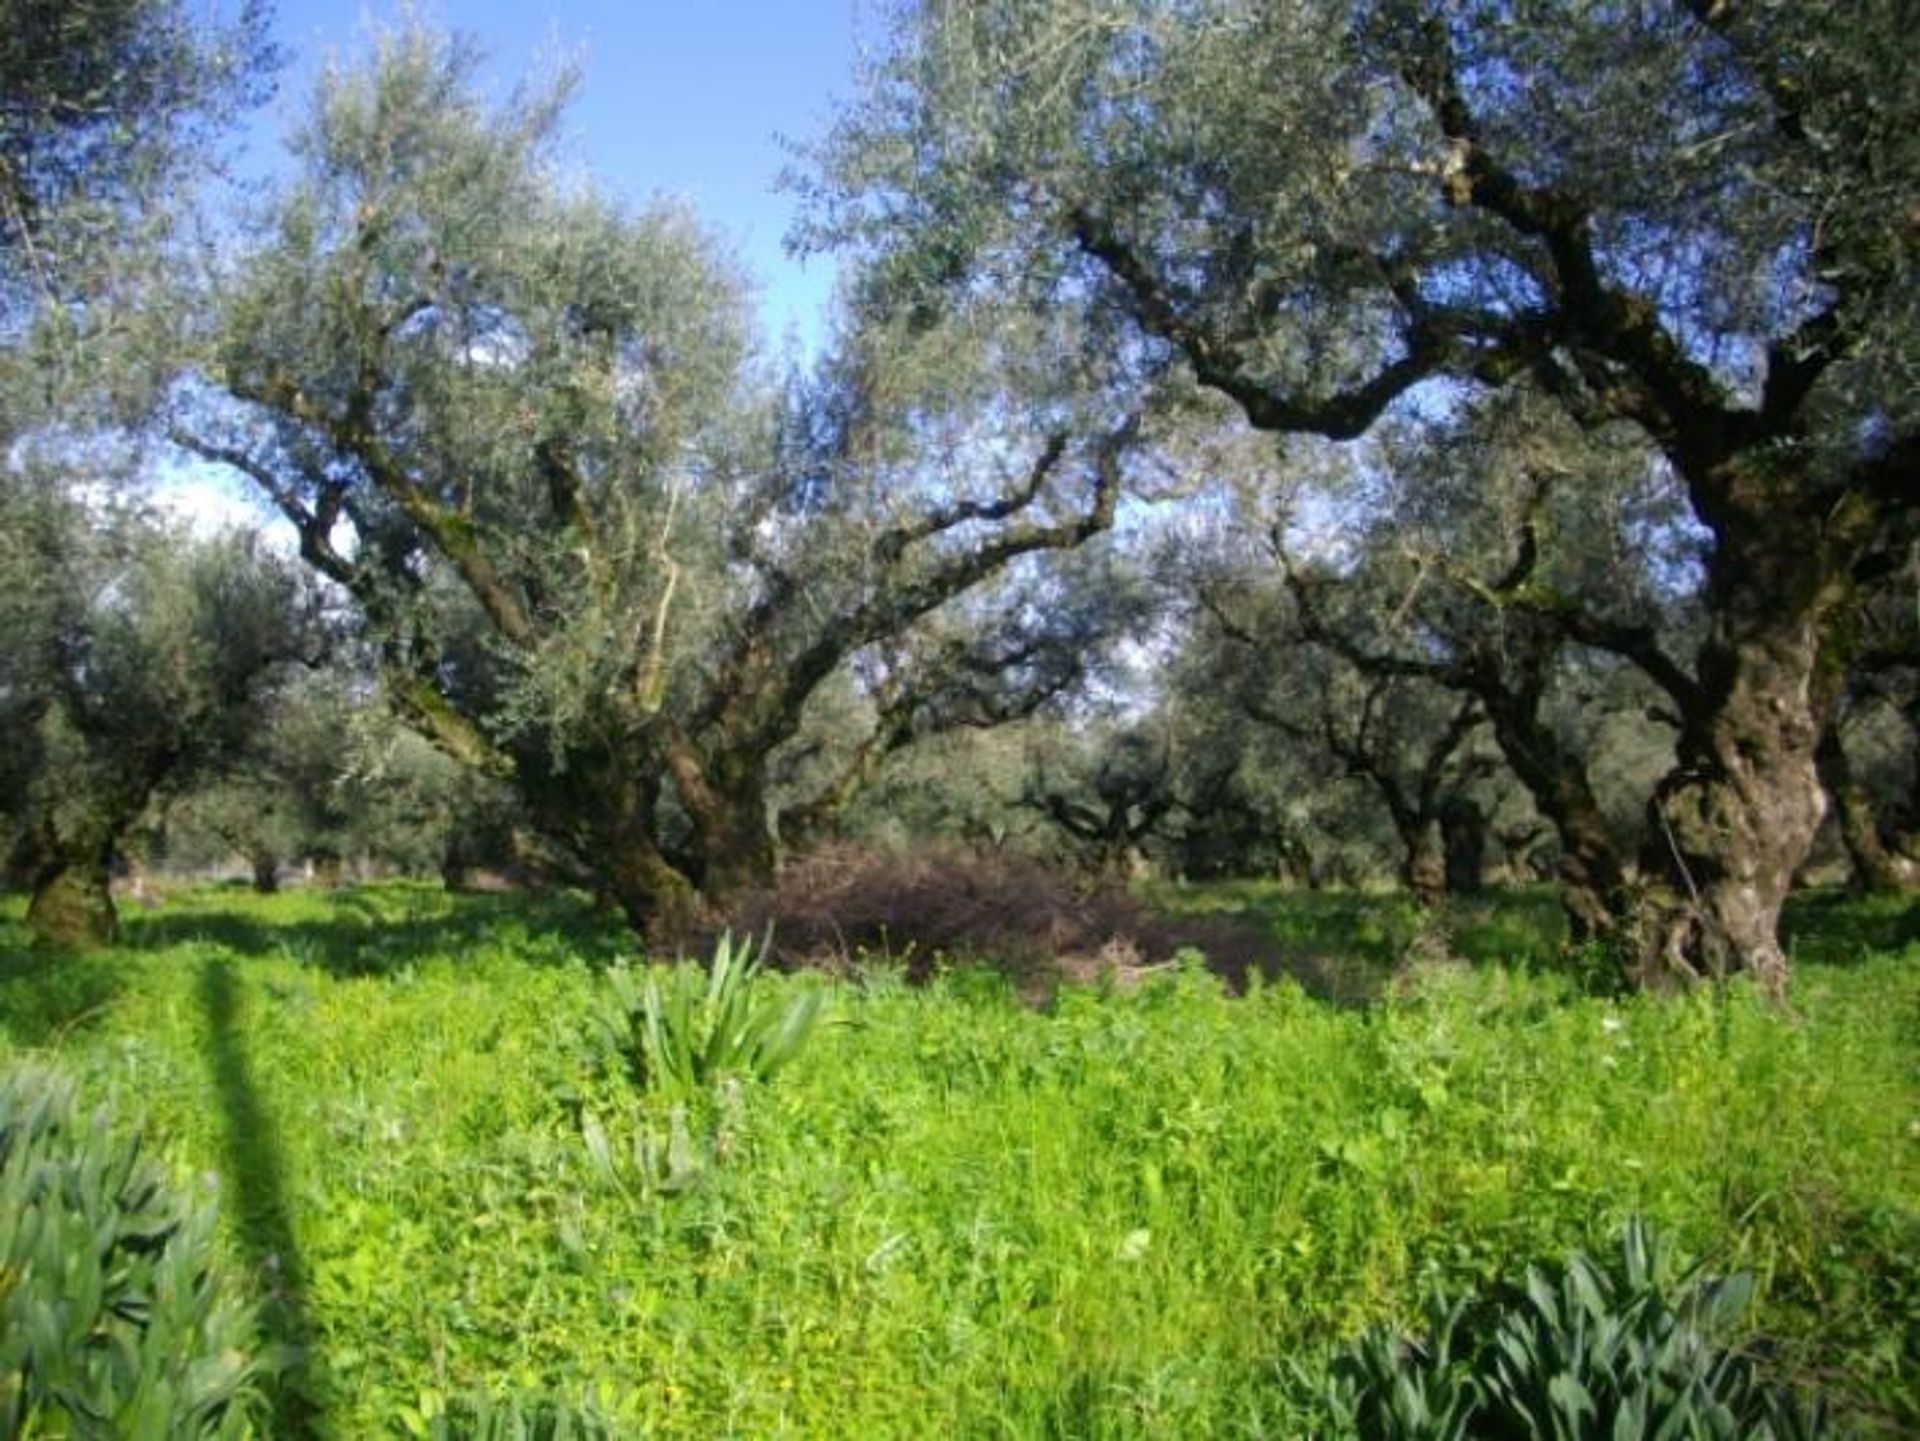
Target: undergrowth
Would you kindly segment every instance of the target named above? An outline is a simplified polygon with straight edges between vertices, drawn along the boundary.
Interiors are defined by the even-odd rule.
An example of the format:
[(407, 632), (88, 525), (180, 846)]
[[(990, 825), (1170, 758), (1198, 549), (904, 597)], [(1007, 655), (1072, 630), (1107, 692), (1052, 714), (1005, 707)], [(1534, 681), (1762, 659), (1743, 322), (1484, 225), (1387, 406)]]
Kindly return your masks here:
[[(273, 899), (204, 893), (128, 919), (124, 947), (86, 962), (33, 954), (0, 922), (0, 1061), (31, 1054), (76, 1076), (86, 1100), (147, 1118), (181, 1179), (218, 1176), (225, 1235), (290, 1353), (276, 1412), (333, 1437), (441, 1432), (463, 1396), (593, 1410), (618, 1434), (797, 1436), (1300, 1436), (1313, 1424), (1288, 1379), (1296, 1362), (1377, 1325), (1414, 1325), (1429, 1291), (1485, 1292), (1571, 1250), (1608, 1251), (1631, 1215), (1643, 1215), (1716, 1273), (1751, 1272), (1757, 1296), (1745, 1320), (1769, 1375), (1817, 1390), (1852, 1424), (1891, 1435), (1920, 1429), (1920, 949), (1804, 959), (1826, 913), (1804, 922), (1791, 1015), (1745, 992), (1597, 1000), (1529, 955), (1435, 971), (1366, 1005), (1327, 1003), (1281, 981), (1233, 997), (1194, 964), (1154, 970), (1133, 986), (1069, 986), (1035, 1010), (998, 974), (948, 968), (916, 987), (882, 965), (836, 981), (807, 1050), (774, 1078), (743, 1083), (686, 1185), (639, 1185), (585, 1143), (594, 1126), (612, 1157), (661, 1117), (583, 1076), (580, 1050), (617, 940), (581, 907), (453, 900), (423, 888)], [(1505, 947), (1532, 936), (1532, 900), (1485, 923)], [(1219, 901), (1286, 929), (1276, 896)], [(769, 1004), (819, 982), (769, 974)]]

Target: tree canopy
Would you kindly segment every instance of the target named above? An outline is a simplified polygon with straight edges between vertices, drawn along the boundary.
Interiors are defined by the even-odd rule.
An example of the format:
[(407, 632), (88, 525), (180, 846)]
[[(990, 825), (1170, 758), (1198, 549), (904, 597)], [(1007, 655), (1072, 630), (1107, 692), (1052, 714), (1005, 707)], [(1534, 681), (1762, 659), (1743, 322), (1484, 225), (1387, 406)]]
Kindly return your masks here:
[(1148, 387), (1172, 372), (1230, 399), (1259, 431), (1352, 442), (1383, 422), (1443, 415), (1471, 390), (1526, 388), (1585, 430), (1625, 432), (1674, 477), (1705, 532), (1705, 629), (1674, 766), (1653, 802), (1671, 889), (1616, 899), (1632, 915), (1648, 970), (1712, 975), (1743, 966), (1779, 983), (1778, 909), (1824, 811), (1813, 755), (1845, 661), (1857, 586), (1910, 543), (1918, 514), (1913, 198), (1920, 154), (1899, 2), (1531, 7), (1504, 3), (1074, 4), (928, 2), (904, 7), (866, 96), (822, 147), (813, 236), (867, 256), (870, 285), (894, 304), (930, 314), (986, 289), (1024, 288), (1077, 311)]
[[(1575, 939), (1606, 941), (1640, 978), (1786, 975), (1779, 907), (1825, 834), (1865, 879), (1903, 885), (1913, 872), (1912, 582), (1920, 541), (1920, 104), (1903, 71), (1903, 0), (1752, 0), (1561, 6), (1494, 0), (899, 0), (858, 95), (801, 163), (799, 247), (833, 249), (846, 265), (836, 331), (818, 359), (776, 364), (756, 339), (748, 278), (686, 206), (612, 199), (567, 159), (568, 73), (489, 100), (474, 44), (408, 20), (321, 77), (282, 178), (202, 266), (171, 244), (220, 124), (262, 89), (274, 57), (252, 4), (203, 24), (167, 0), (92, 0), (56, 11), (32, 4), (0, 47), (0, 268), (9, 328), (0, 361), (15, 572), (70, 562), (84, 590), (24, 595), (4, 699), (35, 736), (70, 710), (147, 780), (105, 787), (147, 799), (177, 791), (196, 764), (172, 775), (97, 714), (146, 704), (85, 699), (109, 650), (179, 656), (193, 565), (278, 574), (260, 545), (187, 546), (111, 496), (157, 434), (176, 463), (237, 478), (275, 511), (345, 626), (340, 696), (381, 705), (478, 780), (492, 853), (526, 848), (664, 940), (771, 879), (782, 852), (878, 823), (870, 787), (903, 824), (1027, 842), (1104, 868), (1274, 866), (1308, 880), (1387, 864), (1434, 906), (1489, 867), (1550, 853)], [(253, 853), (263, 880), (292, 849), (322, 857), (351, 833), (322, 685), (286, 697), (244, 765), (175, 813)], [(47, 856), (85, 853), (97, 874), (131, 820), (21, 826)], [(7, 775), (18, 796), (103, 764), (37, 741)], [(249, 716), (267, 665), (248, 682), (181, 681)]]
[(1078, 547), (1110, 526), (1141, 421), (1082, 402), (1081, 365), (1019, 329), (902, 338), (881, 328), (853, 330), (818, 376), (777, 387), (751, 357), (741, 281), (712, 237), (671, 206), (629, 211), (562, 173), (553, 147), (566, 84), (524, 93), (491, 111), (476, 98), (470, 47), (414, 28), (387, 36), (368, 65), (329, 75), (294, 150), (302, 171), (275, 201), (265, 235), (217, 296), (202, 385), (185, 389), (172, 433), (188, 450), (247, 476), (293, 525), (306, 560), (351, 597), (379, 654), (387, 695), (409, 720), (463, 762), (512, 781), (543, 828), (565, 843), (639, 926), (675, 926), (707, 895), (767, 880), (776, 854), (769, 767), (827, 681), (855, 662), (887, 671), (870, 691), (877, 730), (967, 707), (932, 703), (990, 673), (998, 700), (972, 686), (972, 705), (1023, 705), (1013, 692), (1062, 684), (1061, 648), (1006, 636), (1054, 579), (1034, 560)]
[[(213, 141), (241, 110), (265, 97), (279, 58), (267, 35), (267, 10), (256, 0), (245, 0), (231, 15), (170, 0), (19, 0), (9, 7), (0, 41), (0, 297), (12, 339), (28, 317), (58, 316), (96, 337), (113, 329), (95, 314), (130, 284), (129, 274), (152, 278), (143, 260), (152, 256), (156, 239), (187, 214), (182, 187), (216, 163), (222, 149)], [(44, 349), (34, 363), (48, 364)]]

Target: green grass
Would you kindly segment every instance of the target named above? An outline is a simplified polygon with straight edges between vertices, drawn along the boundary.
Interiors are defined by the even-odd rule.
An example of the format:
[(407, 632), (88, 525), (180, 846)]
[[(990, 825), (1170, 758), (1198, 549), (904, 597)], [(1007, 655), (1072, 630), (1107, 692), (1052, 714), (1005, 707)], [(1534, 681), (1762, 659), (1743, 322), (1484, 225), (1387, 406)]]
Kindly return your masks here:
[[(627, 1433), (696, 1436), (1292, 1436), (1301, 1430), (1286, 1367), (1374, 1320), (1408, 1314), (1426, 1276), (1483, 1281), (1579, 1245), (1606, 1249), (1629, 1213), (1646, 1213), (1716, 1265), (1753, 1267), (1764, 1291), (1756, 1316), (1780, 1369), (1821, 1385), (1885, 1431), (1920, 1429), (1920, 960), (1913, 908), (1822, 900), (1796, 914), (1793, 1014), (1776, 1013), (1745, 992), (1606, 1001), (1582, 996), (1550, 968), (1551, 903), (1530, 895), (1459, 917), (1455, 943), (1483, 963), (1436, 973), (1369, 1006), (1331, 1006), (1281, 984), (1233, 1000), (1201, 973), (1163, 973), (1132, 992), (1068, 988), (1046, 1012), (1021, 1006), (1000, 978), (964, 971), (915, 992), (882, 975), (835, 987), (826, 1025), (794, 1066), (728, 1113), (722, 1156), (683, 1192), (633, 1184), (595, 1164), (582, 1140), (583, 1114), (621, 1150), (667, 1124), (660, 1105), (593, 1082), (576, 1041), (617, 932), (567, 900), (448, 897), (429, 887), (329, 894), (202, 892), (129, 918), (123, 946), (85, 961), (35, 954), (0, 920), (0, 1052), (37, 1051), (79, 1075), (86, 1093), (156, 1122), (184, 1181), (215, 1176), (229, 1238), (269, 1299), (272, 1326), (305, 1349), (280, 1401), (280, 1429), (347, 1437), (399, 1434), (446, 1395), (480, 1385), (597, 1394)], [(1218, 887), (1201, 899), (1262, 918), (1283, 946), (1351, 947), (1357, 969), (1386, 970), (1409, 918), (1394, 902)]]

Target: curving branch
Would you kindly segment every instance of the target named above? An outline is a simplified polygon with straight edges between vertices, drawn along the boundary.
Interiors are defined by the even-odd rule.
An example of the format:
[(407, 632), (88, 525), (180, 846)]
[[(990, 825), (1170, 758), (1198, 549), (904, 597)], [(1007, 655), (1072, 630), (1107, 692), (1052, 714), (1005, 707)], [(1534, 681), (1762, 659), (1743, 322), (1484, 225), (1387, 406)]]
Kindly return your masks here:
[[(1084, 508), (1058, 520), (1032, 520), (1004, 528), (973, 547), (941, 557), (919, 575), (902, 575), (876, 589), (868, 599), (828, 626), (787, 665), (759, 722), (770, 741), (797, 716), (806, 699), (845, 657), (883, 637), (894, 634), (1027, 554), (1072, 549), (1112, 527), (1117, 510), (1122, 480), (1122, 458), (1138, 431), (1138, 417), (1131, 417), (1095, 443), (1091, 459), (1094, 484)], [(1042, 458), (1055, 446), (1051, 437)]]
[[(1365, 433), (1391, 403), (1417, 384), (1444, 370), (1444, 359), (1455, 353), (1455, 333), (1436, 317), (1416, 311), (1411, 318), (1404, 354), (1358, 385), (1330, 396), (1312, 397), (1282, 394), (1249, 374), (1246, 358), (1237, 347), (1185, 316), (1148, 265), (1108, 221), (1082, 205), (1069, 211), (1068, 223), (1076, 244), (1121, 283), (1141, 324), (1175, 347), (1185, 358), (1202, 384), (1236, 401), (1254, 428), (1279, 433), (1311, 433), (1335, 440), (1351, 440)], [(1498, 367), (1497, 353), (1481, 357), (1487, 367)]]
[(332, 544), (331, 534), (345, 503), (344, 490), (335, 482), (322, 482), (317, 488), (317, 498), (311, 507), (273, 470), (244, 449), (208, 440), (177, 424), (167, 430), (170, 442), (203, 458), (238, 471), (254, 482), (295, 529), (303, 559), (325, 576), (353, 592), (361, 589), (359, 570)]
[(1010, 518), (1032, 505), (1065, 454), (1069, 437), (1063, 432), (1054, 432), (1047, 439), (1022, 484), (992, 501), (960, 500), (883, 531), (876, 537), (870, 549), (875, 559), (884, 565), (898, 560), (910, 546), (938, 536), (971, 521), (998, 522)]
[(1572, 346), (1591, 350), (1620, 369), (1608, 373), (1588, 372), (1605, 411), (1643, 423), (1693, 481), (1702, 474), (1729, 439), (1747, 439), (1753, 413), (1731, 408), (1710, 369), (1692, 359), (1662, 323), (1652, 301), (1606, 283), (1596, 254), (1589, 205), (1584, 197), (1558, 187), (1526, 184), (1490, 150), (1462, 89), (1443, 20), (1431, 14), (1410, 27), (1413, 36), (1402, 66), (1402, 77), (1428, 107), (1451, 151), (1443, 184), (1450, 204), (1485, 211), (1544, 247), (1555, 278), (1557, 327)]

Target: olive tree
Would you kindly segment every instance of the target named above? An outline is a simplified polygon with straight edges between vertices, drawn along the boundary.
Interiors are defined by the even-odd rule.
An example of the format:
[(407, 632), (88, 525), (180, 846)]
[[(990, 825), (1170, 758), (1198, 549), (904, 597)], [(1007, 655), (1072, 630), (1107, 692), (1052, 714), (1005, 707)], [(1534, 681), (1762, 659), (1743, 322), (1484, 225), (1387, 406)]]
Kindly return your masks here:
[[(1368, 456), (1369, 480), (1344, 486), (1349, 528), (1337, 557), (1302, 556), (1287, 536), (1286, 502), (1264, 531), (1271, 564), (1240, 576), (1240, 585), (1289, 591), (1292, 625), (1370, 676), (1424, 679), (1479, 701), (1500, 754), (1558, 840), (1558, 878), (1573, 940), (1614, 939), (1633, 914), (1636, 890), (1634, 833), (1622, 833), (1603, 802), (1587, 716), (1604, 690), (1620, 691), (1605, 707), (1620, 721), (1632, 710), (1657, 744), (1668, 738), (1659, 720), (1695, 702), (1691, 655), (1697, 644), (1698, 537), (1672, 484), (1634, 448), (1580, 435), (1516, 394), (1460, 407), (1448, 426), (1383, 427)], [(1640, 670), (1640, 683), (1599, 684), (1599, 672), (1623, 670), (1620, 657)], [(1652, 779), (1632, 803), (1644, 813)]]
[(904, 305), (927, 311), (984, 287), (1046, 289), (1149, 382), (1174, 369), (1233, 401), (1257, 429), (1350, 442), (1389, 415), (1416, 421), (1473, 390), (1529, 384), (1581, 426), (1630, 436), (1675, 477), (1707, 538), (1697, 682), (1681, 712), (1676, 761), (1652, 803), (1668, 883), (1637, 914), (1638, 952), (1646, 974), (1717, 976), (1743, 967), (1777, 987), (1787, 974), (1777, 915), (1826, 808), (1814, 757), (1847, 664), (1856, 587), (1902, 548), (1920, 518), (1920, 326), (1915, 326), (1920, 99), (1908, 76), (1909, 8), (1899, 0), (1691, 0), (1625, 5), (1515, 5), (1509, 0), (1216, 0), (1202, 5), (1111, 0), (927, 0), (905, 5), (868, 91), (821, 148), (812, 238), (864, 252)]
[[(1301, 639), (1286, 669), (1242, 665), (1235, 698), (1252, 720), (1327, 756), (1343, 776), (1366, 786), (1384, 811), (1398, 845), (1398, 877), (1421, 906), (1435, 910), (1446, 902), (1461, 868), (1448, 862), (1459, 841), (1448, 834), (1468, 812), (1467, 790), (1497, 770), (1497, 763), (1473, 744), (1486, 716), (1476, 697), (1454, 695), (1424, 679), (1365, 669), (1350, 662), (1340, 650)], [(1251, 638), (1216, 610), (1219, 639), (1246, 645)], [(1477, 865), (1464, 888), (1478, 884)]]
[(156, 186), (205, 161), (207, 140), (242, 106), (260, 99), (276, 58), (266, 36), (266, 8), (249, 0), (229, 15), (171, 0), (16, 0), (0, 38), (0, 256), (50, 282), (68, 222), (81, 217), (96, 228), (104, 215), (144, 209)]
[(311, 612), (296, 572), (244, 532), (202, 541), (129, 509), (82, 497), (40, 476), (0, 475), (0, 629), (9, 638), (0, 652), (0, 730), (9, 738), (0, 765), (8, 873), (30, 891), (28, 926), (47, 939), (83, 946), (110, 942), (116, 926), (109, 877), (123, 839), (152, 805), (222, 764), (260, 721), (264, 698), (312, 643)]
[(1042, 605), (1049, 573), (1040, 558), (1076, 549), (1111, 525), (1140, 421), (1103, 403), (1082, 362), (1053, 342), (1047, 317), (1003, 309), (928, 328), (857, 315), (819, 373), (775, 386), (751, 355), (744, 286), (717, 242), (677, 208), (619, 206), (563, 173), (556, 147), (566, 85), (530, 90), (491, 110), (478, 98), (471, 47), (416, 28), (387, 36), (367, 64), (329, 74), (294, 149), (299, 172), (274, 200), (257, 241), (220, 290), (198, 380), (183, 386), (173, 436), (193, 453), (247, 476), (293, 526), (306, 561), (354, 600), (392, 705), (452, 757), (512, 784), (540, 828), (567, 847), (639, 928), (673, 933), (705, 903), (767, 880), (778, 855), (773, 765), (829, 682), (863, 664), (889, 673), (867, 710), (881, 749), (922, 698), (1005, 641), (979, 629), (951, 638), (965, 598), (993, 589), (988, 618)]

